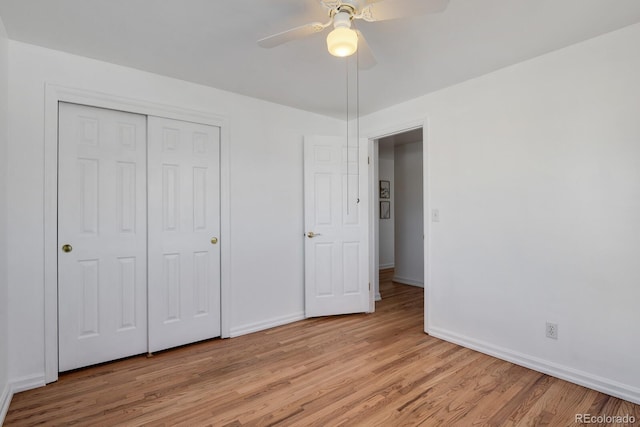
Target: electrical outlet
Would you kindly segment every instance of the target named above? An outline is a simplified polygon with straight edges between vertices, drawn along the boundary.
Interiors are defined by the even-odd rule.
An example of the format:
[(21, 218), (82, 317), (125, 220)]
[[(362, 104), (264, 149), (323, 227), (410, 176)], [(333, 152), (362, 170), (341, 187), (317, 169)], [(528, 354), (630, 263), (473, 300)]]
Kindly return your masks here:
[(547, 322), (546, 325), (546, 337), (553, 339), (558, 339), (558, 324), (556, 323)]

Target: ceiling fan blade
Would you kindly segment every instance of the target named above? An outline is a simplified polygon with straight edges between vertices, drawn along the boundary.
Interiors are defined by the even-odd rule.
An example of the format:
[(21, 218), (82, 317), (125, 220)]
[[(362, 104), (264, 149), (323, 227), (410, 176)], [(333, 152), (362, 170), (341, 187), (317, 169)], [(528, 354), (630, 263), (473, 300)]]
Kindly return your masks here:
[(356, 30), (358, 37), (358, 49), (357, 51), (358, 67), (362, 69), (369, 69), (377, 64), (375, 57), (366, 40), (363, 34), (358, 30)]
[(372, 22), (396, 19), (411, 16), (442, 12), (448, 5), (450, 0), (368, 0), (368, 5), (362, 9), (361, 13), (362, 19)]
[(316, 22), (301, 26), (276, 34), (264, 38), (257, 41), (258, 45), (264, 48), (272, 48), (285, 43), (302, 38), (306, 37), (319, 32), (329, 25), (317, 22)]

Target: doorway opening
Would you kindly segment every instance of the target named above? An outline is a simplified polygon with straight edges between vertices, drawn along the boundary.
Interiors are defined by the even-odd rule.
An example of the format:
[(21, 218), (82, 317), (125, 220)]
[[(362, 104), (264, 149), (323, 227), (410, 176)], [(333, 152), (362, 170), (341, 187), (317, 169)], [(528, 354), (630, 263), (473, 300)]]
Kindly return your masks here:
[(415, 286), (425, 288), (424, 201), (424, 159), (423, 128), (419, 127), (393, 134), (374, 140), (374, 160), (377, 188), (374, 206), (375, 211), (374, 238), (376, 272), (375, 277), (375, 296), (377, 301), (385, 297), (385, 286), (390, 292), (392, 283)]

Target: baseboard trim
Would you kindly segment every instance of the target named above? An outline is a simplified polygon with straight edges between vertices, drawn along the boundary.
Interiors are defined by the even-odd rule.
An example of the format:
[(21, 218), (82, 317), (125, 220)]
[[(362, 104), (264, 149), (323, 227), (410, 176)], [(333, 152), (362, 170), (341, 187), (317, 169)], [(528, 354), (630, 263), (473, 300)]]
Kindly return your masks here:
[(381, 298), (381, 295), (378, 291), (375, 295), (375, 301), (379, 301), (383, 298)]
[(305, 315), (304, 312), (299, 312), (288, 315), (276, 317), (265, 321), (257, 322), (237, 327), (232, 327), (230, 331), (230, 337), (232, 338), (256, 332), (291, 323), (305, 319)]
[(380, 264), (379, 266), (379, 270), (391, 269), (395, 267), (395, 264), (393, 263), (390, 263), (386, 264)]
[(424, 287), (424, 282), (420, 280), (417, 280), (404, 277), (395, 275), (392, 280), (395, 282), (403, 284), (410, 285), (418, 287)]
[(14, 394), (24, 391), (44, 386), (45, 384), (45, 377), (43, 373), (39, 375), (35, 375), (23, 377), (18, 379), (9, 381), (5, 386), (0, 395), (0, 426), (3, 425), (4, 421)]
[(13, 395), (10, 384), (6, 383), (2, 392), (0, 395), (0, 426), (4, 424), (4, 421), (10, 405)]
[(46, 385), (45, 376), (44, 374), (35, 375), (27, 376), (10, 381), (11, 390), (13, 394), (41, 387)]
[(480, 352), (545, 374), (601, 392), (633, 403), (640, 404), (640, 388), (638, 388), (586, 372), (514, 351), (439, 328), (432, 327), (426, 332), (430, 335)]

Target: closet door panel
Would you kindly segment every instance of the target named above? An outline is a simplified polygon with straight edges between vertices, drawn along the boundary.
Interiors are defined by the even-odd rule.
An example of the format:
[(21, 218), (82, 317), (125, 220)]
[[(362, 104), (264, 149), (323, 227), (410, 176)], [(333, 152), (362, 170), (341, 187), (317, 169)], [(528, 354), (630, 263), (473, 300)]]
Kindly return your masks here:
[(147, 280), (146, 257), (147, 236), (146, 187), (146, 116), (73, 104), (59, 103), (58, 251), (59, 372), (147, 352)]
[(218, 243), (220, 224), (220, 175), (219, 171), (220, 129), (216, 127), (155, 117), (148, 117), (148, 168), (149, 246), (148, 250), (149, 270), (149, 351), (156, 351), (214, 337), (220, 336), (220, 247)]

